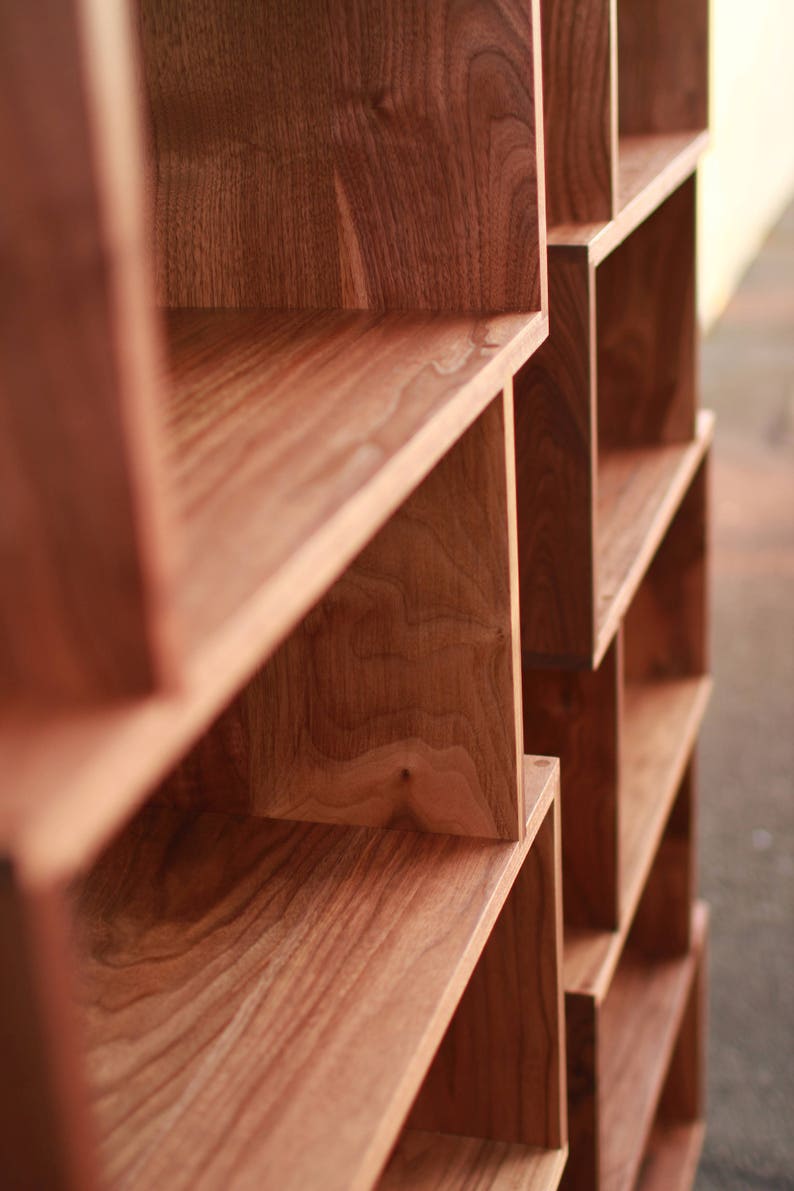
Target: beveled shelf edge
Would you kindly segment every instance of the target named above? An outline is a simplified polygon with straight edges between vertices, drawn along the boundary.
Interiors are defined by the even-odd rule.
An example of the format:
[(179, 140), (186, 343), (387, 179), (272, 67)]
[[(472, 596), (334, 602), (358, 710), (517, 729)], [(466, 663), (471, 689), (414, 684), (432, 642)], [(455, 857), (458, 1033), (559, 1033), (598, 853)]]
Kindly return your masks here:
[[(592, 658), (584, 663), (594, 669), (600, 665), (635, 595), (650, 564), (672, 523), (692, 480), (713, 442), (716, 418), (713, 410), (701, 409), (697, 412), (695, 436), (685, 447), (681, 460), (663, 497), (659, 502), (644, 539), (618, 589), (611, 599), (607, 613), (596, 627), (595, 647)], [(598, 607), (598, 591), (593, 605), (597, 616)]]
[[(545, 1150), (518, 1144), (441, 1133), (431, 1134), (415, 1130), (405, 1130), (398, 1141), (389, 1163), (376, 1186), (377, 1191), (457, 1191), (460, 1185), (456, 1180), (463, 1175), (477, 1175), (477, 1191), (554, 1191), (559, 1185), (567, 1161), (568, 1145), (556, 1150)], [(422, 1142), (426, 1141), (426, 1148), (404, 1172), (394, 1168), (391, 1163), (402, 1151)], [(457, 1166), (458, 1170), (438, 1170), (439, 1158), (448, 1166)], [(406, 1162), (411, 1163), (410, 1155), (405, 1155)]]
[[(660, 144), (667, 138), (671, 147), (671, 152), (661, 167), (620, 209), (614, 219), (604, 222), (558, 225), (548, 230), (548, 251), (553, 254), (584, 258), (593, 266), (598, 265), (676, 190), (697, 168), (700, 158), (710, 144), (709, 130), (699, 130), (684, 134), (656, 134), (655, 138)], [(632, 137), (633, 142), (644, 138)]]
[(637, 1184), (637, 1191), (692, 1191), (704, 1141), (706, 1125), (703, 1119), (699, 1118), (691, 1121), (673, 1122), (656, 1122), (651, 1132)]

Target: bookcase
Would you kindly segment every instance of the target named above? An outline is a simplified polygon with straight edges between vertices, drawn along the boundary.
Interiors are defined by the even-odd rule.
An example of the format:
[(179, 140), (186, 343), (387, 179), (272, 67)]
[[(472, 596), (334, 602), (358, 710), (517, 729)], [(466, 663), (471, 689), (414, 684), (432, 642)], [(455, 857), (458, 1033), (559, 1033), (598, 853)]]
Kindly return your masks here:
[[(7, 89), (0, 232), (8, 288), (0, 323), (0, 718), (0, 1149), (9, 1188), (522, 1189), (687, 1186), (702, 1138), (702, 1051), (707, 911), (694, 903), (695, 740), (707, 699), (707, 478), (712, 419), (696, 409), (694, 169), (705, 140), (705, 7), (588, 0), (588, 5), (512, 0), (298, 4), (169, 0), (36, 0), (0, 14), (0, 62)], [(676, 79), (686, 44), (686, 97)]]

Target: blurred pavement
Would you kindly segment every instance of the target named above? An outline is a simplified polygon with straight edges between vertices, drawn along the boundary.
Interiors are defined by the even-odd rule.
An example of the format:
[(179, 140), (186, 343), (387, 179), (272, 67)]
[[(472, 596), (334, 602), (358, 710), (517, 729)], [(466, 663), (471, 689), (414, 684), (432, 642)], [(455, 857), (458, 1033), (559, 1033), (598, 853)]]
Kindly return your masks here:
[(720, 322), (702, 346), (702, 404), (718, 411), (713, 480), (712, 652), (716, 686), (700, 749), (700, 889), (712, 907), (708, 1133), (696, 1191), (745, 1191), (794, 1189), (794, 204), (764, 246)]

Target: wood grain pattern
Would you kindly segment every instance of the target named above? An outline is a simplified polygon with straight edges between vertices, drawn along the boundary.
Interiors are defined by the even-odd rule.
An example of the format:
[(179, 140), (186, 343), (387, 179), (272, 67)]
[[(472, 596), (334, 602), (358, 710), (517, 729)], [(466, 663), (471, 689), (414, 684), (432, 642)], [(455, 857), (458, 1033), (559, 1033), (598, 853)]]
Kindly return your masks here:
[(369, 1187), (385, 1160), (529, 846), (560, 784), (556, 763), (539, 768), (528, 759), (526, 782), (531, 815), (522, 844), (466, 840), (429, 834), (306, 825), (155, 808), (145, 810), (101, 860), (77, 894), (78, 938), (82, 953), (81, 1007), (88, 1039), (89, 1069), (106, 1179), (114, 1186), (210, 1187), (223, 1183), (259, 1186), (263, 1169), (280, 1189)]
[(633, 943), (650, 955), (682, 955), (691, 948), (691, 907), (695, 899), (696, 798), (695, 765), (694, 756), (690, 761), (676, 794), (662, 837), (638, 902), (631, 929)]
[(74, 1029), (69, 1017), (68, 977), (71, 965), (64, 949), (63, 906), (51, 890), (28, 891), (22, 887), (12, 866), (4, 857), (0, 862), (0, 1042), (0, 1148), (3, 1186), (12, 1191), (43, 1188), (54, 1191), (84, 1191), (96, 1186), (96, 1171), (89, 1141)]
[(598, 595), (595, 614), (597, 630), (594, 660), (597, 665), (633, 598), (713, 439), (714, 416), (706, 411), (699, 411), (695, 439), (691, 444), (611, 451), (600, 454), (598, 467), (597, 554)]
[(567, 1140), (564, 1072), (562, 984), (560, 979), (562, 922), (559, 807), (555, 804), (549, 811), (513, 885), (414, 1104), (409, 1121), (410, 1128), (528, 1145), (545, 1149), (559, 1149)]
[(0, 837), (28, 871), (49, 880), (84, 864), (208, 726), (266, 655), (287, 633), (503, 386), (505, 375), (522, 363), (547, 331), (545, 316), (504, 316), (488, 320), (435, 316), (289, 315), (269, 313), (175, 315), (173, 408), (170, 413), (173, 469), (187, 550), (180, 612), (192, 645), (183, 690), (174, 696), (99, 708), (88, 713), (16, 714), (4, 717), (0, 734)]
[(594, 1187), (600, 1159), (601, 1108), (597, 1091), (601, 1084), (600, 1017), (596, 1002), (592, 997), (568, 991), (566, 987), (565, 1000), (567, 1081), (568, 1096), (569, 1154), (561, 1185), (564, 1191), (578, 1191)]
[(87, 700), (144, 692), (174, 678), (168, 603), (164, 497), (156, 418), (158, 387), (157, 340), (146, 273), (138, 130), (133, 109), (125, 6), (118, 1), (39, 2), (3, 8), (0, 18), (0, 75), (2, 82), (0, 149), (4, 181), (0, 211), (0, 252), (3, 262), (0, 332), (0, 573), (0, 634), (4, 643), (0, 665), (0, 699)]
[(708, 454), (701, 463), (661, 544), (629, 608), (625, 622), (626, 673), (628, 681), (644, 681), (702, 675), (708, 668), (707, 596), (708, 516), (708, 480), (709, 458)]
[(616, 183), (617, 155), (617, 75), (615, 58), (617, 39), (615, 0), (545, 0), (542, 9), (547, 206), (549, 225), (573, 222), (607, 221), (612, 217)]
[(618, 202), (615, 217), (608, 222), (598, 221), (553, 224), (548, 231), (548, 243), (552, 255), (568, 256), (584, 250), (592, 264), (598, 265), (670, 196), (694, 171), (709, 142), (708, 131), (692, 132), (657, 133), (621, 136), (619, 142), (618, 167)]
[(602, 1010), (599, 1039), (604, 1052), (599, 1095), (601, 1102), (601, 1153), (600, 1186), (606, 1191), (629, 1191), (635, 1183), (670, 1059), (685, 1010), (707, 926), (707, 913), (700, 905), (693, 914), (693, 949), (684, 958), (652, 960), (629, 948), (624, 956)]
[(566, 925), (613, 929), (618, 925), (618, 807), (620, 706), (622, 677), (618, 640), (614, 642), (597, 670), (581, 672), (524, 667), (523, 678), (524, 738), (534, 750), (560, 757), (564, 782), (562, 791), (563, 891)]
[(232, 704), (167, 783), (166, 794), (180, 805), (309, 821), (418, 828), (468, 835), (518, 839), (524, 823), (520, 777), (523, 754), (517, 648), (513, 640), (512, 590), (518, 588), (509, 536), (507, 460), (506, 424), (513, 428), (512, 402), (494, 401), (403, 505)]
[(565, 1149), (551, 1151), (501, 1142), (485, 1141), (480, 1139), (407, 1130), (401, 1137), (397, 1147), (377, 1187), (379, 1191), (501, 1191), (556, 1191), (566, 1160)]
[(598, 443), (601, 450), (690, 440), (694, 436), (697, 376), (695, 286), (695, 181), (692, 177), (668, 198), (636, 231), (619, 245), (596, 270), (597, 327)]
[(594, 415), (595, 385), (593, 276), (585, 261), (552, 261), (549, 278), (551, 319), (550, 338), (515, 377), (515, 425), (522, 649), (525, 655), (590, 655), (593, 645), (592, 610), (581, 596), (593, 589), (593, 526), (595, 454)]
[(708, 42), (709, 8), (708, 0), (621, 0), (618, 5), (619, 123), (621, 133), (638, 133), (701, 129), (708, 125)]
[(423, 309), (485, 312), (540, 309), (539, 198), (533, 64), (532, 6), (511, 0), (396, 6), (382, 0), (358, 8), (337, 0), (321, 6), (238, 3), (228, 8), (206, 0), (185, 6), (171, 0), (146, 0), (142, 7), (144, 61), (156, 156), (155, 186), (160, 298), (169, 305)]

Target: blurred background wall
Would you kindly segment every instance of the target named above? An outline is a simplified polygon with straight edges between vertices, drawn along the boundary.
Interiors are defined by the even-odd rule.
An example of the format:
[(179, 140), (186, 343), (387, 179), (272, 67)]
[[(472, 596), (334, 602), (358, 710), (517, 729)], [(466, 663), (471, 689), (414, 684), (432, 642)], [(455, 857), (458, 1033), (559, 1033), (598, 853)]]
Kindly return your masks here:
[(711, 106), (712, 146), (701, 166), (699, 200), (699, 310), (704, 329), (708, 329), (723, 309), (750, 261), (794, 194), (794, 0), (711, 0)]

